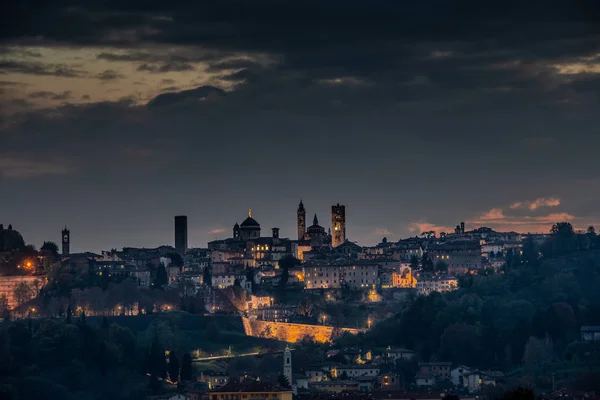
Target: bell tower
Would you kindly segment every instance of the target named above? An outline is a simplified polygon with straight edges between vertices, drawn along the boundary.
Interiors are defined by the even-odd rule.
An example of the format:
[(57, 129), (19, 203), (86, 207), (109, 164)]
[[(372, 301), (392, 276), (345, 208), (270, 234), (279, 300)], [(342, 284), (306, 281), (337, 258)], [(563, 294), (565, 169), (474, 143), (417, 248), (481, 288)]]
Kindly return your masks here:
[(66, 225), (65, 227), (62, 231), (62, 255), (69, 255), (70, 253), (70, 232), (67, 228)]
[(292, 386), (292, 367), (291, 352), (290, 348), (286, 345), (283, 356), (283, 374), (286, 378), (289, 385)]
[(297, 222), (298, 236), (298, 240), (301, 240), (303, 238), (306, 231), (306, 212), (303, 204), (302, 199), (301, 199), (297, 212)]
[(345, 206), (339, 204), (332, 206), (332, 247), (336, 247), (346, 242), (346, 227), (345, 210)]

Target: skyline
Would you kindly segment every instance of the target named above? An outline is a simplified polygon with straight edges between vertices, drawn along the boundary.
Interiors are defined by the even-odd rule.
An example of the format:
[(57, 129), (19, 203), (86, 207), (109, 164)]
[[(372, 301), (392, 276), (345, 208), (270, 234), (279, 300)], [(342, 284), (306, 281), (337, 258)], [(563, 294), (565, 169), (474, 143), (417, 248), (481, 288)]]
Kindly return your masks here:
[[(366, 238), (372, 241), (357, 240), (352, 234), (353, 225), (351, 217), (346, 219), (349, 229), (348, 240), (364, 246), (375, 245), (385, 236), (390, 242), (410, 237), (419, 236), (421, 232), (433, 230), (438, 234), (442, 232), (451, 233), (456, 225), (462, 222), (466, 223), (467, 231), (484, 226), (500, 231), (514, 231), (520, 233), (548, 233), (553, 223), (567, 221), (573, 222), (573, 216), (567, 213), (547, 211), (562, 205), (558, 197), (548, 197), (527, 201), (515, 201), (506, 208), (493, 208), (474, 219), (458, 219), (454, 225), (443, 225), (427, 222), (415, 222), (404, 229), (409, 233), (403, 236), (390, 231), (386, 228), (377, 228), (372, 232), (368, 232)], [(151, 221), (158, 230), (117, 232), (109, 238), (90, 236), (90, 231), (84, 222), (65, 225), (71, 232), (71, 248), (73, 252), (93, 251), (97, 252), (126, 247), (140, 247), (151, 248), (163, 245), (175, 246), (175, 233), (173, 222), (176, 215), (172, 215), (169, 220)], [(205, 227), (196, 225), (189, 215), (182, 215), (188, 218), (187, 240), (190, 248), (205, 248), (209, 241), (232, 237), (233, 224), (242, 222), (248, 214), (247, 213), (227, 226), (223, 224), (206, 231)], [(297, 229), (294, 212), (292, 223), (266, 225), (263, 221), (273, 221), (273, 218), (262, 218), (253, 211), (253, 216), (261, 225), (262, 236), (270, 236), (270, 229), (276, 227), (282, 230), (281, 236), (294, 240)], [(10, 224), (22, 234), (27, 244), (32, 244), (39, 248), (44, 241), (53, 241), (60, 244), (62, 226), (57, 232), (52, 232), (53, 237), (44, 237), (40, 239), (30, 239), (30, 232), (9, 221), (0, 221), (6, 227)], [(330, 228), (331, 213), (316, 213), (320, 223), (326, 230)], [(574, 225), (575, 230), (585, 230), (589, 225), (582, 221), (582, 226)], [(307, 210), (308, 225), (312, 224), (312, 219), (315, 213)], [(523, 216), (523, 212), (531, 213), (542, 212), (536, 216)], [(83, 235), (78, 235), (76, 229), (83, 229)], [(144, 241), (154, 236), (155, 241)], [(521, 213), (516, 218), (513, 213)], [(84, 244), (86, 240), (92, 244)], [(532, 227), (538, 230), (527, 229)]]
[(294, 237), (296, 205), (304, 198), (309, 222), (316, 212), (323, 225), (329, 225), (329, 206), (338, 202), (347, 206), (348, 239), (373, 245), (384, 236), (394, 240), (435, 228), (449, 228), (464, 220), (468, 226), (484, 225), (502, 230), (547, 232), (554, 221), (569, 220), (578, 230), (600, 225), (600, 171), (597, 152), (600, 145), (597, 111), (600, 107), (600, 3), (592, 1), (456, 2), (433, 0), (406, 3), (338, 1), (292, 3), (260, 0), (250, 3), (231, 1), (107, 1), (97, 5), (79, 0), (61, 0), (28, 7), (15, 1), (8, 9), (0, 37), (0, 223), (14, 225), (27, 241), (39, 247), (43, 240), (57, 240), (65, 223), (72, 231), (73, 251), (108, 249), (112, 247), (173, 244), (172, 216), (188, 215), (190, 246), (198, 247), (224, 234), (252, 208), (263, 229), (278, 226), (283, 236)]

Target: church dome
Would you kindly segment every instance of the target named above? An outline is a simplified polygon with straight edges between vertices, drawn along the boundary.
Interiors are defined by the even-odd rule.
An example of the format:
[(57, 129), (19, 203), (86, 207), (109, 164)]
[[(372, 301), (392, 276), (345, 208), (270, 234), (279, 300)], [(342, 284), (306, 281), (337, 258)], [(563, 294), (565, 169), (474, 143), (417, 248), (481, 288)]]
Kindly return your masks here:
[(11, 251), (18, 250), (26, 246), (23, 238), (19, 232), (15, 230), (13, 230), (11, 225), (9, 225), (8, 229), (4, 229), (2, 225), (0, 225), (0, 251)]
[(256, 220), (252, 218), (252, 213), (250, 209), (248, 211), (248, 217), (242, 222), (240, 226), (242, 230), (246, 230), (251, 229), (251, 230), (256, 229), (260, 230), (260, 225)]
[(249, 217), (244, 220), (241, 224), (240, 226), (243, 228), (260, 228), (260, 224), (253, 218), (249, 216)]

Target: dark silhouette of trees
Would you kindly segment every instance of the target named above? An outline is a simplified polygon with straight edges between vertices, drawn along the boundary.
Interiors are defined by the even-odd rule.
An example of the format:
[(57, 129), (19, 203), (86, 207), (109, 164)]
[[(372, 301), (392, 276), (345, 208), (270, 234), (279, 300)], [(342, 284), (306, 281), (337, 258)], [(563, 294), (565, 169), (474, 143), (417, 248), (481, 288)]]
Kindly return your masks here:
[(53, 242), (49, 241), (45, 241), (42, 246), (41, 245), (40, 251), (48, 254), (54, 257), (58, 257), (58, 251), (59, 249), (57, 244)]
[(179, 361), (177, 357), (173, 351), (171, 351), (169, 355), (169, 359), (168, 368), (169, 378), (172, 382), (176, 383), (179, 381), (180, 367)]
[(153, 283), (154, 287), (158, 289), (161, 289), (168, 284), (168, 277), (167, 272), (165, 267), (162, 264), (158, 266), (155, 279)]
[(181, 364), (180, 373), (180, 379), (183, 381), (191, 381), (193, 380), (192, 371), (193, 371), (192, 366), (192, 358), (190, 354), (191, 353), (184, 353)]
[(284, 375), (282, 374), (278, 376), (278, 383), (280, 387), (285, 388), (291, 388), (291, 386), (289, 382), (287, 377)]

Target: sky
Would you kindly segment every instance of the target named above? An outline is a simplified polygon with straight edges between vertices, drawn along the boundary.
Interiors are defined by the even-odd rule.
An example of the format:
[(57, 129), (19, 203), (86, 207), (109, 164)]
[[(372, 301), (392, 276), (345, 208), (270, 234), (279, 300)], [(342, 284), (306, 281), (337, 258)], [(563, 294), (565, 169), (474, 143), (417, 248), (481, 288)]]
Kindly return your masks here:
[(189, 246), (204, 247), (209, 240), (230, 237), (233, 224), (244, 219), (250, 207), (266, 234), (278, 226), (283, 237), (296, 237), (296, 208), (302, 197), (309, 222), (316, 212), (322, 225), (329, 228), (331, 204), (346, 204), (348, 239), (365, 245), (414, 236), (424, 230), (447, 230), (464, 220), (468, 229), (481, 226), (524, 232), (547, 232), (555, 221), (570, 221), (577, 229), (600, 225), (600, 119), (600, 2), (593, 0), (424, 0), (416, 1), (152, 0), (57, 0), (9, 0), (0, 17), (0, 223), (13, 225), (29, 243), (40, 246), (45, 239), (60, 242), (60, 231), (66, 224), (71, 230), (71, 251), (174, 244), (173, 216), (188, 215)]

